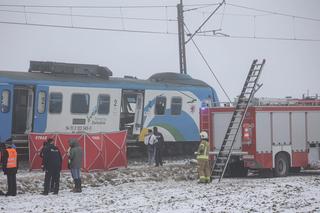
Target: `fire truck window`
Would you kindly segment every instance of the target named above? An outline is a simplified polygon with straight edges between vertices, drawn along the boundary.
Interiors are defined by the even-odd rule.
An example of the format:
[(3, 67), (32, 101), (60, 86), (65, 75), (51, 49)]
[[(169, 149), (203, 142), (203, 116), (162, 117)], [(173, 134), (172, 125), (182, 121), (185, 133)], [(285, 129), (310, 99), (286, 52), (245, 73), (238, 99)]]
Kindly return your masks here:
[(157, 98), (156, 96), (155, 112), (156, 115), (163, 115), (165, 113), (166, 105), (166, 98), (163, 96), (158, 96)]
[(52, 113), (61, 113), (62, 109), (62, 93), (50, 93), (49, 98), (49, 112)]
[(110, 96), (108, 95), (102, 94), (98, 96), (98, 114), (109, 114), (110, 108)]
[(38, 94), (38, 109), (37, 107), (38, 113), (40, 113), (41, 114), (45, 112), (46, 106), (46, 92), (44, 91), (40, 91)]
[(71, 113), (86, 114), (89, 112), (89, 101), (90, 97), (89, 94), (72, 94), (71, 101)]
[(171, 114), (173, 115), (177, 115), (181, 114), (182, 104), (182, 98), (180, 97), (173, 97), (171, 101)]
[(5, 113), (9, 111), (10, 99), (10, 91), (8, 90), (3, 90), (1, 96), (1, 112)]

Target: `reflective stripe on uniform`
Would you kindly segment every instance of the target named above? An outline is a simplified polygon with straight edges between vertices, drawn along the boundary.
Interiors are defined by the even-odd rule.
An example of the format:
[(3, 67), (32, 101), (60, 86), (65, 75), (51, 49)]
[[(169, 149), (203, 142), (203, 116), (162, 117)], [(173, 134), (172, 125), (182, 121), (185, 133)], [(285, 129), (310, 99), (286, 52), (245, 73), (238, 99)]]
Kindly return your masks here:
[(12, 148), (7, 148), (9, 149), (6, 149), (8, 153), (7, 168), (16, 168), (17, 166), (17, 154), (16, 150)]
[(209, 159), (208, 156), (204, 155), (198, 155), (197, 158), (198, 159), (208, 160)]

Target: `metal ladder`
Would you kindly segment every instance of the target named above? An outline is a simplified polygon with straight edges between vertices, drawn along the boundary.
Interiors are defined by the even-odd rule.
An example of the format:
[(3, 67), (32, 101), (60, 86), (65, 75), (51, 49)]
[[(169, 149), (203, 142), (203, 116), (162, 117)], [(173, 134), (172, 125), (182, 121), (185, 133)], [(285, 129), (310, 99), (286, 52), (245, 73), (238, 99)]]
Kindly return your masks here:
[(257, 59), (255, 59), (252, 64), (240, 95), (234, 112), (231, 119), (222, 144), (218, 154), (214, 162), (212, 167), (211, 178), (215, 176), (219, 176), (219, 183), (223, 177), (227, 167), (235, 140), (244, 119), (250, 102), (255, 93), (262, 85), (258, 85), (258, 80), (260, 76), (263, 67), (265, 63), (265, 59), (259, 64)]

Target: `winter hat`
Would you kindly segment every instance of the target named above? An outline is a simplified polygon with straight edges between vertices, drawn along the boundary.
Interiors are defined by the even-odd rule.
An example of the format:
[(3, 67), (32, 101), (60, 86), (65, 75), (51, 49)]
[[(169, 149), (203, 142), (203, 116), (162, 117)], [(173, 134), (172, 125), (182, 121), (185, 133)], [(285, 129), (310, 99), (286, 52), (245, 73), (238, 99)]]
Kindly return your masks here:
[(5, 141), (6, 146), (8, 147), (12, 147), (13, 142), (12, 144), (12, 138), (11, 137), (9, 138)]
[(68, 144), (69, 142), (69, 146), (73, 147), (74, 146), (78, 143), (76, 138), (71, 138), (70, 140), (69, 138)]
[(5, 144), (12, 144), (12, 138), (11, 137), (9, 138), (5, 141)]

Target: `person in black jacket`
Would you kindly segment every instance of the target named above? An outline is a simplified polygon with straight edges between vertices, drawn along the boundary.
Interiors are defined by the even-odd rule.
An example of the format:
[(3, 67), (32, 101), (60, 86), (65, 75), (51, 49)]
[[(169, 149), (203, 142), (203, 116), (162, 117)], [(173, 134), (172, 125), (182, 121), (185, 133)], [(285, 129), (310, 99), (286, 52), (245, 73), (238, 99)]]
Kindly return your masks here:
[(52, 139), (48, 139), (47, 145), (43, 151), (43, 161), (44, 165), (43, 166), (45, 173), (45, 179), (43, 195), (48, 195), (49, 191), (50, 181), (54, 182), (53, 183), (53, 192), (54, 194), (58, 194), (59, 188), (60, 174), (62, 163), (62, 159), (61, 154), (58, 148), (53, 144), (53, 140)]
[[(40, 157), (42, 158), (41, 167), (43, 171), (45, 171), (44, 164), (44, 159), (43, 154), (44, 156), (44, 151), (46, 150), (48, 143), (49, 145), (48, 141), (50, 140), (47, 140), (43, 142), (43, 146), (40, 152)], [(53, 182), (52, 178), (48, 181), (50, 181), (50, 187), (49, 191), (52, 192), (54, 192), (54, 180)]]
[(8, 189), (7, 193), (4, 195), (9, 196), (16, 196), (17, 191), (16, 182), (16, 175), (18, 167), (18, 163), (17, 154), (15, 147), (12, 143), (12, 139), (10, 138), (4, 143), (6, 144), (6, 148), (2, 146), (2, 152), (1, 157), (2, 169), (5, 175), (7, 175), (7, 179)]
[(153, 127), (153, 133), (156, 137), (157, 139), (157, 143), (155, 143), (155, 160), (156, 166), (163, 165), (162, 158), (162, 151), (164, 144), (164, 139), (162, 133), (159, 132), (157, 128), (158, 127)]

